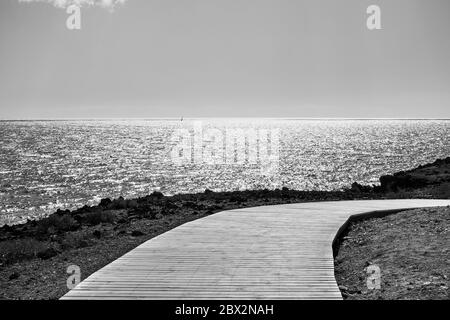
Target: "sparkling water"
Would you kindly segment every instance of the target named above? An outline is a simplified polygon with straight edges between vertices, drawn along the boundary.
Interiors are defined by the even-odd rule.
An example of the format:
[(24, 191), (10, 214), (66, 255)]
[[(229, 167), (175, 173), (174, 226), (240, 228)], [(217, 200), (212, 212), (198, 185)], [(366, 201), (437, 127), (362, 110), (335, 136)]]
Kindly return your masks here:
[[(450, 120), (324, 120), (268, 119), (157, 119), (143, 120), (82, 120), (60, 121), (0, 121), (0, 224), (21, 222), (29, 218), (41, 217), (54, 212), (57, 208), (70, 209), (98, 203), (101, 198), (122, 196), (128, 198), (145, 195), (157, 190), (167, 194), (202, 192), (206, 189), (222, 191), (287, 187), (300, 190), (335, 190), (347, 187), (354, 181), (364, 184), (376, 184), (381, 175), (412, 168), (450, 155)], [(265, 164), (219, 162), (214, 164), (196, 161), (180, 163), (174, 163), (172, 150), (178, 143), (174, 136), (178, 131), (192, 133), (199, 124), (204, 132), (217, 128), (221, 132), (233, 132), (234, 128), (255, 131), (259, 140), (257, 146), (245, 145), (246, 154), (253, 148), (260, 149), (266, 142), (257, 133), (278, 130), (276, 168), (268, 174), (259, 168)], [(204, 137), (201, 148), (209, 141)], [(190, 135), (187, 141), (194, 141)]]

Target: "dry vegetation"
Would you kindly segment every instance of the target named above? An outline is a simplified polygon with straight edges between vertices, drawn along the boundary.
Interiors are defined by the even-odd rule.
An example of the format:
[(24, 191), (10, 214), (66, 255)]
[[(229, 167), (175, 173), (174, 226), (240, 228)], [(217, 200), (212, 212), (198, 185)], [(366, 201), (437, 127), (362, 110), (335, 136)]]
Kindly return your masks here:
[[(450, 299), (450, 281), (450, 207), (411, 210), (384, 217), (357, 222), (350, 226), (347, 234), (343, 237), (339, 252), (335, 260), (335, 276), (345, 299)], [(370, 265), (377, 265), (381, 270), (381, 289), (369, 290), (366, 284), (367, 275), (365, 268)]]

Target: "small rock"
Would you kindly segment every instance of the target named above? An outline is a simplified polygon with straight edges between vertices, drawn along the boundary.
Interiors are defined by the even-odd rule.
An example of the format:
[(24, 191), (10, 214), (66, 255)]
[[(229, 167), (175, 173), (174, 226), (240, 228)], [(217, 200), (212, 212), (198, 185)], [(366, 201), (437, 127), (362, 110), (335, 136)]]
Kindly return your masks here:
[(140, 215), (135, 212), (130, 212), (128, 215), (128, 219), (131, 220), (135, 220), (140, 218)]
[(125, 200), (121, 197), (117, 200), (117, 208), (120, 209), (126, 209), (127, 207), (127, 201)]
[(145, 235), (144, 233), (138, 230), (134, 230), (133, 232), (132, 230), (131, 236), (136, 237), (142, 236)]
[(133, 209), (138, 207), (138, 204), (136, 200), (128, 200), (127, 203), (128, 208), (133, 208)]
[(57, 231), (55, 227), (53, 226), (51, 226), (47, 228), (47, 233), (51, 235), (53, 235), (57, 233)]
[(348, 287), (344, 286), (345, 285), (340, 285), (339, 288), (341, 291), (349, 291)]
[(78, 248), (85, 248), (89, 246), (89, 242), (85, 240), (81, 240), (78, 244)]
[(151, 196), (159, 199), (164, 197), (163, 193), (162, 193), (158, 191), (154, 191), (151, 195)]
[(16, 272), (13, 272), (9, 277), (10, 282), (11, 280), (15, 280), (15, 279), (19, 278), (20, 274)]
[(349, 189), (353, 192), (357, 193), (361, 193), (365, 191), (367, 191), (368, 186), (364, 186), (356, 182), (354, 182), (353, 184), (352, 182), (351, 189)]
[(373, 264), (373, 262), (371, 261), (366, 261), (365, 263), (365, 267), (367, 267)]
[(93, 233), (94, 237), (96, 237), (98, 239), (102, 238), (101, 237), (101, 232), (99, 230), (95, 230)]
[(345, 291), (341, 293), (344, 298), (352, 297), (353, 295)]
[(101, 198), (100, 205), (100, 206), (105, 207), (106, 207), (111, 204), (112, 201), (110, 200), (112, 199), (106, 198), (102, 199)]
[(45, 260), (49, 259), (57, 255), (58, 253), (58, 251), (56, 249), (52, 248), (48, 248), (44, 250), (37, 253), (37, 255), (40, 259)]

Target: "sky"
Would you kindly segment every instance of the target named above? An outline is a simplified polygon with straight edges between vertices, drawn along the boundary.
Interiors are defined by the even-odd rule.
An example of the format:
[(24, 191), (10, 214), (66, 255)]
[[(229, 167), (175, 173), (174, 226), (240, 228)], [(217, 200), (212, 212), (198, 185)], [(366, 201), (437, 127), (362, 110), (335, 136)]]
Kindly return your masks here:
[[(450, 118), (450, 1), (446, 0), (210, 0), (126, 0), (111, 9), (95, 6), (81, 7), (81, 30), (66, 29), (67, 12), (44, 1), (1, 0), (0, 8), (0, 119), (117, 118), (212, 117), (284, 117), (395, 118)], [(381, 30), (367, 30), (367, 7), (373, 3), (381, 8)]]

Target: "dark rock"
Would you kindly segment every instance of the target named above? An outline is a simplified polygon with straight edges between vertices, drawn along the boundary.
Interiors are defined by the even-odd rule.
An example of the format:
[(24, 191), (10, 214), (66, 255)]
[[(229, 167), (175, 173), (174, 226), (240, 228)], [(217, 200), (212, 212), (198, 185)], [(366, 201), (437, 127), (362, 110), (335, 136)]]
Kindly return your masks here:
[(48, 248), (46, 249), (41, 251), (37, 253), (37, 257), (38, 257), (43, 260), (46, 260), (51, 258), (55, 256), (59, 253), (56, 249), (52, 248)]
[(101, 231), (97, 230), (96, 229), (93, 233), (94, 237), (97, 237), (95, 238), (100, 239), (102, 235)]
[(119, 197), (118, 199), (114, 201), (115, 203), (115, 207), (118, 209), (126, 209), (127, 207), (127, 202), (123, 197)]
[[(11, 232), (13, 229), (13, 227), (7, 224), (5, 224), (1, 229), (3, 230), (1, 231), (7, 232)], [(27, 221), (27, 225), (29, 223), (28, 221), (30, 221), (31, 220), (27, 220)]]
[(183, 207), (195, 209), (199, 206), (194, 202), (190, 201), (187, 201), (183, 203)]
[(351, 186), (351, 191), (357, 193), (364, 193), (371, 192), (373, 187), (369, 186), (362, 185), (356, 182), (354, 182)]
[(91, 208), (91, 207), (86, 205), (82, 207), (83, 208), (78, 209), (78, 212), (82, 213), (89, 212)]
[(390, 192), (396, 192), (402, 189), (413, 189), (423, 187), (429, 184), (428, 180), (420, 176), (416, 176), (404, 173), (399, 175), (387, 175), (380, 177), (380, 182), (382, 190)]
[(102, 198), (99, 205), (103, 207), (108, 207), (108, 204), (109, 206), (112, 202), (113, 201), (109, 198), (104, 198), (103, 200)]
[(133, 209), (138, 207), (138, 204), (136, 200), (128, 200), (127, 203), (127, 207)]
[(12, 280), (18, 279), (20, 276), (20, 274), (16, 272), (13, 272), (9, 277), (10, 282)]
[(53, 235), (57, 233), (58, 231), (55, 226), (50, 226), (46, 229), (48, 230), (46, 231), (49, 235)]
[(164, 208), (165, 210), (169, 210), (178, 209), (178, 206), (175, 204), (171, 202), (167, 201), (164, 204)]
[(138, 230), (134, 230), (133, 232), (132, 230), (131, 236), (136, 237), (142, 236), (146, 234)]
[(343, 285), (339, 285), (339, 289), (342, 291), (349, 291), (348, 287), (347, 287)]
[(356, 294), (360, 294), (362, 293), (361, 290), (357, 289), (349, 289), (348, 292), (352, 295)]
[(85, 248), (89, 246), (90, 245), (88, 241), (86, 240), (82, 240), (78, 242), (78, 248)]
[(344, 291), (343, 290), (342, 295), (344, 298), (349, 298), (347, 297), (353, 296), (346, 291)]
[(234, 202), (241, 203), (243, 199), (239, 196), (234, 195), (232, 196), (231, 196), (229, 200), (230, 202)]
[(366, 262), (365, 260), (364, 266), (367, 267), (373, 264), (373, 262), (368, 260)]
[(392, 175), (387, 175), (380, 177), (380, 182), (382, 191), (392, 192), (396, 192), (400, 190), (407, 190), (421, 188), (426, 186), (448, 182), (450, 181), (450, 176), (446, 171), (448, 172), (450, 161), (450, 157), (443, 159), (437, 159), (434, 163), (423, 165), (411, 170), (398, 172)]
[(123, 218), (121, 218), (118, 220), (117, 221), (118, 224), (122, 224), (127, 222), (127, 219)]
[(131, 220), (136, 220), (141, 218), (141, 215), (138, 213), (134, 212), (130, 212), (128, 215), (128, 219)]
[(163, 193), (162, 193), (158, 191), (154, 191), (151, 195), (153, 197), (160, 199), (164, 197)]

